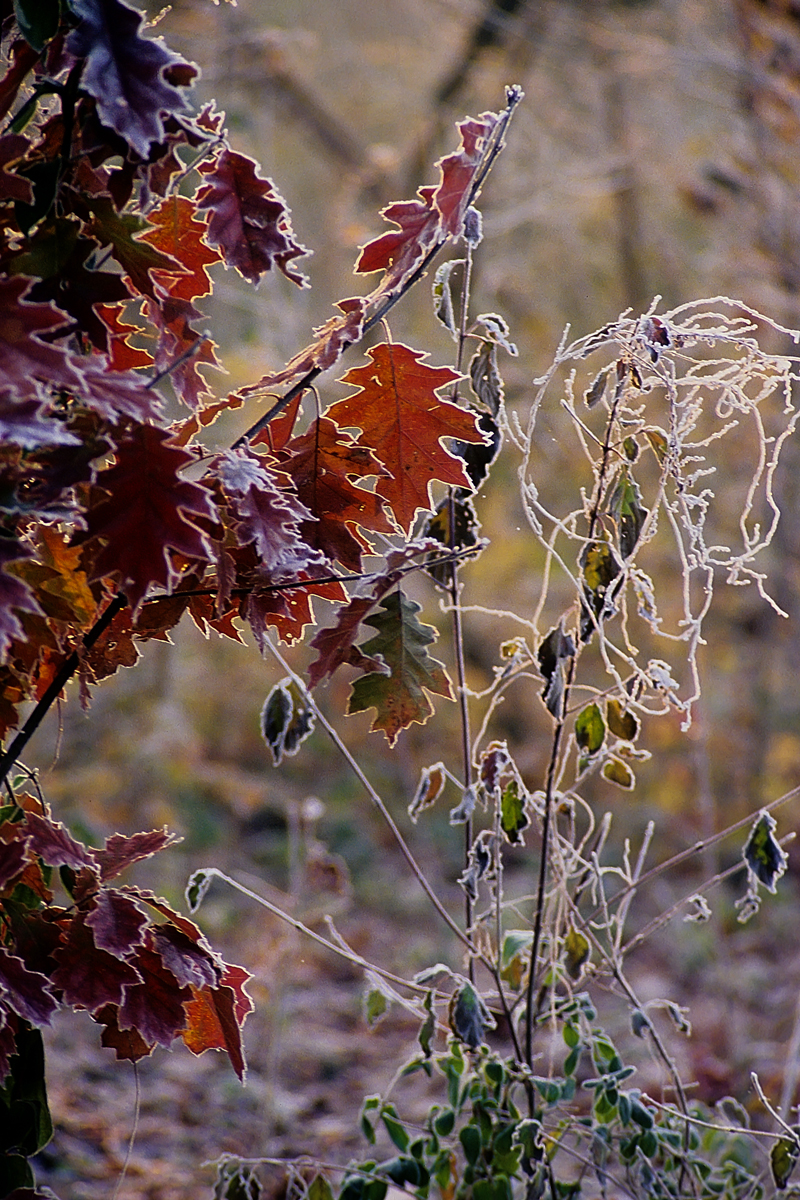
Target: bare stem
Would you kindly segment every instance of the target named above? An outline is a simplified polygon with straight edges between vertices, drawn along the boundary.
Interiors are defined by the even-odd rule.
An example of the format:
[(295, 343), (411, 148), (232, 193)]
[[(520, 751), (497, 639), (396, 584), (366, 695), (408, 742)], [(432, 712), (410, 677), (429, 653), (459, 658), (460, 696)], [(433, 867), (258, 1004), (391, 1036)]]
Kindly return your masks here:
[(389, 828), (397, 845), (415, 877), (443, 921), (465, 946), (470, 956), (477, 958), (492, 972), (492, 966), (488, 959), (483, 955), (442, 904), (415, 858), (379, 794), (373, 786), (343, 741), (333, 725), (328, 721), (311, 695), (302, 678), (294, 672), (274, 644), (269, 640), (267, 644), (273, 656), (300, 690), (305, 700), (346, 761)]

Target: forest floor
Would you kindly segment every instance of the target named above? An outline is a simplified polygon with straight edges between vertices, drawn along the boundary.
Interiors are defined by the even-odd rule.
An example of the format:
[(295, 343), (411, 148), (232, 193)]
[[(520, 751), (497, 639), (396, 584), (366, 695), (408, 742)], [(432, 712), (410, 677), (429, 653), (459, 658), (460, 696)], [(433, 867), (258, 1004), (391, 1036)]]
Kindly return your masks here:
[[(272, 927), (268, 922), (238, 928), (237, 958), (255, 974), (250, 988), (256, 1007), (245, 1028), (249, 1069), (245, 1088), (240, 1085), (223, 1055), (208, 1053), (197, 1060), (178, 1042), (172, 1052), (159, 1051), (133, 1068), (99, 1046), (99, 1028), (86, 1016), (62, 1013), (46, 1033), (49, 1097), (55, 1125), (53, 1140), (36, 1162), (37, 1178), (63, 1200), (198, 1200), (214, 1195), (215, 1161), (225, 1155), (249, 1159), (292, 1159), (306, 1154), (325, 1164), (343, 1164), (368, 1151), (356, 1119), (363, 1096), (385, 1091), (398, 1067), (416, 1052), (419, 1020), (395, 1006), (377, 1027), (369, 1029), (363, 1014), (363, 974), (346, 962)], [(663, 1032), (692, 1096), (710, 1103), (732, 1094), (755, 1114), (757, 1106), (748, 1073), (756, 1069), (767, 1094), (778, 1104), (785, 1074), (797, 1066), (786, 1060), (800, 993), (800, 949), (797, 945), (794, 886), (787, 878), (785, 895), (743, 928), (732, 921), (698, 926), (675, 920), (634, 955), (629, 976), (642, 1003), (668, 999), (687, 1006), (694, 1030), (688, 1039), (663, 1018)], [(353, 909), (337, 915), (337, 925), (360, 954), (375, 962), (410, 960), (409, 971), (418, 970), (420, 950), (413, 920)], [(625, 1011), (599, 979), (592, 989), (617, 1044), (638, 1053), (639, 1071), (634, 1082), (655, 1097), (663, 1095), (663, 1073), (631, 1036)], [(434, 1098), (434, 1084), (418, 1073), (402, 1090), (398, 1106), (420, 1120)], [(259, 1169), (266, 1198), (285, 1194), (285, 1170), (268, 1164)], [(139, 1122), (123, 1176), (136, 1110), (138, 1072)]]

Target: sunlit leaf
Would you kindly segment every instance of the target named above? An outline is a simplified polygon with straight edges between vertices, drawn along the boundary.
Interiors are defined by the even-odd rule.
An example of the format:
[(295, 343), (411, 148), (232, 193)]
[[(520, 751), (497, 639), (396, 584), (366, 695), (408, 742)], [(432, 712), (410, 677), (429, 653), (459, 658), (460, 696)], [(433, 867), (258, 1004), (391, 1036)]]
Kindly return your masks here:
[(207, 182), (197, 196), (197, 209), (210, 211), (207, 241), (221, 250), (226, 264), (237, 269), (250, 283), (257, 283), (261, 276), (275, 266), (290, 280), (302, 287), (308, 286), (308, 280), (296, 268), (294, 260), (309, 253), (294, 237), (289, 209), (272, 182), (259, 176), (256, 161), (245, 155), (226, 148), (214, 162), (203, 164), (198, 168)]
[(599, 706), (594, 703), (589, 705), (580, 712), (575, 722), (575, 734), (577, 743), (580, 749), (590, 756), (597, 753), (602, 746), (605, 739), (606, 727)]
[(635, 776), (625, 762), (618, 758), (611, 757), (603, 764), (602, 774), (605, 779), (619, 787), (631, 791), (635, 785)]
[(416, 823), (420, 813), (432, 806), (442, 793), (446, 780), (446, 774), (443, 762), (439, 762), (423, 769), (414, 797), (408, 807), (408, 812), (412, 822)]
[(622, 701), (611, 696), (606, 703), (606, 719), (609, 731), (615, 736), (629, 742), (634, 742), (639, 732), (640, 724), (639, 719), (632, 709), (623, 707)]
[(427, 355), (416, 351), (401, 343), (383, 343), (368, 350), (369, 364), (349, 370), (342, 381), (359, 389), (356, 394), (331, 406), (327, 415), (340, 426), (360, 429), (359, 444), (369, 447), (390, 473), (378, 479), (375, 491), (387, 501), (399, 526), (408, 531), (419, 509), (429, 510), (431, 506), (430, 487), (435, 480), (450, 485), (470, 488), (470, 483), (461, 460), (442, 445), (443, 438), (457, 438), (463, 441), (484, 442), (475, 415), (436, 394), (437, 390), (456, 381), (460, 376), (449, 367), (431, 367), (423, 361)]

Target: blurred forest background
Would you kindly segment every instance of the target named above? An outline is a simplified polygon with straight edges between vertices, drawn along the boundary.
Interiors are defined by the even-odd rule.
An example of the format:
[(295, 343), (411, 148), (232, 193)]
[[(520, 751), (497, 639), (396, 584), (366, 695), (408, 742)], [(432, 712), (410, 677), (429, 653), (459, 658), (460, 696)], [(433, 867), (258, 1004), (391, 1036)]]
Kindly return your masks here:
[[(221, 272), (206, 315), (228, 375), (210, 380), (219, 395), (251, 382), (301, 349), (337, 300), (365, 286), (350, 275), (359, 245), (382, 230), (378, 210), (435, 178), (433, 162), (455, 145), (454, 121), (504, 104), (504, 85), (519, 82), (527, 95), (481, 200), (486, 236), (476, 256), (473, 311), (503, 313), (521, 353), (504, 368), (507, 407), (525, 413), (535, 377), (548, 367), (566, 324), (576, 338), (662, 295), (662, 310), (702, 296), (731, 295), (791, 328), (800, 327), (800, 5), (785, 0), (399, 0), (239, 0), (238, 6), (174, 0), (155, 31), (202, 69), (198, 103), (214, 98), (227, 115), (234, 145), (256, 158), (289, 203), (297, 239), (315, 251), (304, 264), (313, 287), (300, 293), (281, 277), (268, 277), (259, 290)], [(255, 651), (183, 626), (172, 645), (148, 643), (141, 663), (99, 687), (87, 716), (73, 700), (51, 715), (29, 754), (56, 815), (96, 842), (109, 833), (166, 824), (184, 835), (182, 848), (156, 858), (147, 882), (177, 902), (192, 868), (217, 864), (312, 924), (328, 912), (358, 951), (411, 971), (453, 951), (389, 840), (322, 730), (276, 771), (259, 734), (259, 710), (281, 671)], [(199, 917), (220, 950), (253, 971), (257, 1011), (248, 1024), (252, 1076), (245, 1094), (220, 1064), (179, 1053), (142, 1063), (143, 1118), (123, 1196), (170, 1200), (195, 1194), (200, 1162), (225, 1151), (254, 1157), (313, 1151), (341, 1160), (351, 1154), (360, 1093), (379, 1090), (393, 1069), (393, 1048), (414, 1041), (413, 1023), (367, 1030), (360, 1016), (358, 978), (220, 889), (213, 892)], [(638, 839), (648, 818), (658, 820), (654, 856), (659, 860), (771, 800), (800, 782), (800, 534), (798, 449), (788, 446), (775, 489), (784, 516), (766, 565), (783, 620), (749, 588), (719, 589), (700, 658), (704, 691), (688, 736), (675, 717), (651, 722), (643, 741), (654, 753), (632, 795), (599, 785), (596, 803), (614, 812), (614, 840)], [(650, 945), (640, 971), (675, 999), (690, 997), (702, 1052), (687, 1067), (709, 1098), (743, 1089), (752, 1064), (778, 1072), (792, 1027), (800, 962), (786, 944), (797, 888), (792, 876), (781, 884), (783, 900), (742, 930), (724, 897), (712, 932), (683, 926)], [(44, 1158), (54, 1189), (79, 1200), (107, 1194), (107, 1176), (123, 1160), (134, 1085), (98, 1048), (87, 1020), (85, 1057), (74, 1055), (76, 1021), (69, 1019), (50, 1038), (59, 1068), (50, 1081), (59, 1133)], [(526, 612), (537, 594), (534, 543), (519, 506), (514, 464), (501, 458), (477, 507), (491, 548), (464, 572), (466, 601)], [(420, 772), (458, 743), (455, 705), (440, 704), (436, 720), (406, 732), (391, 755), (364, 717), (343, 718), (347, 681), (332, 683), (318, 698), (402, 824)], [(550, 720), (534, 687), (500, 710), (492, 735), (504, 738), (535, 787), (547, 758)], [(444, 811), (409, 836), (440, 894), (458, 910), (461, 849)], [(425, 281), (391, 316), (392, 335), (451, 364), (454, 344), (435, 319)], [(543, 485), (576, 492), (581, 480), (552, 415), (542, 414), (538, 460)], [(465, 628), (469, 683), (479, 689), (491, 680), (499, 642), (515, 633), (476, 617)], [(443, 631), (436, 655), (449, 663), (448, 628), (433, 585), (419, 582), (414, 593)], [(223, 447), (254, 418), (240, 410), (213, 427)], [(740, 853), (734, 845), (702, 863), (705, 877)], [(521, 893), (533, 887), (530, 861), (515, 859)], [(330, 376), (320, 381), (323, 403), (343, 394)], [(791, 342), (765, 330), (767, 348), (791, 353)], [(722, 978), (720, 938), (739, 967)], [(299, 647), (289, 659), (302, 667), (311, 656)], [(771, 955), (781, 945), (779, 977)], [(786, 809), (782, 830), (799, 814)]]

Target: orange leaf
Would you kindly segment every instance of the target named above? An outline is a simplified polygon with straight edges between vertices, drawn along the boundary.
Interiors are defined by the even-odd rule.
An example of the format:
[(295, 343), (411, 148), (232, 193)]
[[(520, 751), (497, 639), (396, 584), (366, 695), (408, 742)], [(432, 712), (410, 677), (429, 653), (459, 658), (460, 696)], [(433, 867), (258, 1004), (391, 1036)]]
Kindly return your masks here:
[(204, 239), (208, 222), (198, 218), (194, 202), (186, 197), (172, 194), (156, 210), (148, 215), (148, 222), (155, 227), (143, 235), (142, 239), (178, 261), (184, 269), (185, 274), (160, 273), (162, 279), (171, 295), (190, 301), (210, 293), (213, 285), (206, 269), (210, 264), (222, 260), (219, 252), (210, 248)]
[(385, 470), (368, 448), (357, 444), (329, 418), (323, 417), (315, 421), (304, 434), (289, 441), (279, 457), (283, 467), (294, 481), (299, 498), (316, 520), (301, 523), (301, 531), (309, 545), (321, 551), (330, 559), (337, 559), (350, 570), (360, 571), (362, 551), (371, 551), (370, 543), (358, 533), (356, 527), (387, 533), (394, 531), (379, 496), (356, 485), (354, 479), (386, 475)]
[(484, 442), (475, 416), (452, 402), (440, 399), (435, 392), (461, 377), (450, 367), (433, 368), (423, 362), (427, 355), (402, 344), (383, 343), (368, 350), (371, 364), (351, 369), (342, 380), (360, 389), (356, 394), (333, 405), (327, 414), (341, 427), (355, 427), (362, 431), (357, 443), (370, 448), (392, 474), (379, 480), (375, 491), (389, 504), (398, 523), (405, 531), (409, 530), (418, 510), (431, 508), (430, 484), (434, 481), (472, 489), (462, 461), (444, 448), (440, 442), (447, 437), (469, 442)]

